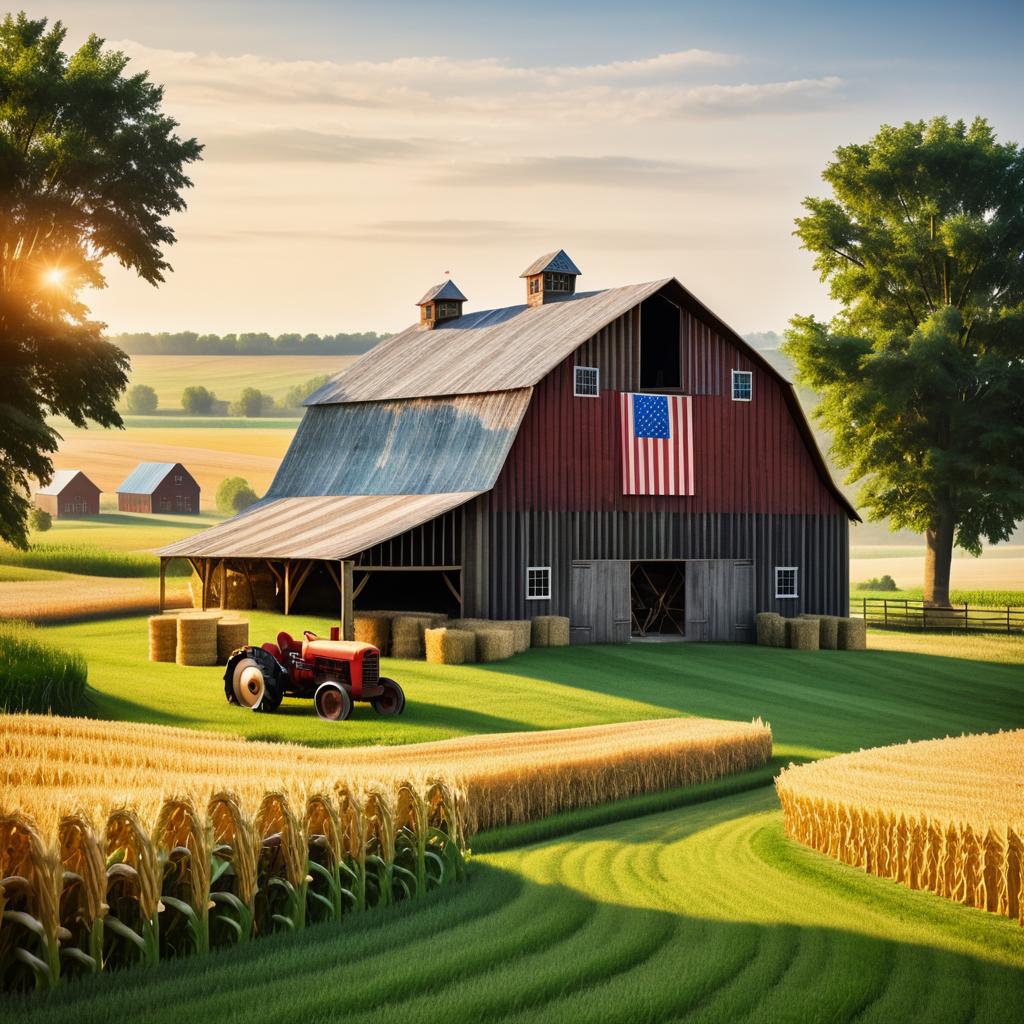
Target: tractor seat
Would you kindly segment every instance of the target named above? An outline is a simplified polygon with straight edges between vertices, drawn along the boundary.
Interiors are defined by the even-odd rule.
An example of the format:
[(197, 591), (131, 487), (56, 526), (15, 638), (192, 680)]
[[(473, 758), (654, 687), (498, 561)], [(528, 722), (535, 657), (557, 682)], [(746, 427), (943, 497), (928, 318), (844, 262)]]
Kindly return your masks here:
[(301, 656), (304, 642), (295, 640), (289, 633), (282, 631), (277, 635), (277, 643), (282, 655), (287, 656), (292, 655)]

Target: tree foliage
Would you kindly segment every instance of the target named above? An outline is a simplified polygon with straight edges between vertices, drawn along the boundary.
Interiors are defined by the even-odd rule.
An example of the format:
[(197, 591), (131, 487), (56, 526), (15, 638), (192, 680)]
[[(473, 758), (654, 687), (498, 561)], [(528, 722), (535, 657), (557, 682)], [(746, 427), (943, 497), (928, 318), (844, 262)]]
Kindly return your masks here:
[(180, 192), (191, 184), (182, 168), (199, 157), (201, 146), (174, 134), (178, 124), (161, 112), (162, 91), (143, 74), (125, 74), (127, 58), (91, 36), (73, 55), (63, 52), (65, 28), (21, 15), (5, 17), (0, 26), (0, 289), (0, 370), (4, 383), (0, 404), (0, 537), (24, 547), (31, 476), (47, 483), (53, 474), (51, 457), (61, 439), (47, 418), (61, 415), (80, 427), (90, 420), (105, 427), (122, 425), (114, 404), (127, 383), (127, 355), (101, 337), (103, 325), (90, 319), (79, 290), (104, 285), (102, 261), (110, 257), (156, 286), (170, 268), (162, 253), (176, 239), (165, 218), (185, 207)]
[(148, 415), (156, 412), (159, 403), (157, 393), (152, 387), (142, 384), (137, 384), (129, 388), (126, 394), (126, 401), (125, 406), (129, 414), (140, 415)]
[(27, 523), (30, 530), (37, 533), (49, 531), (52, 526), (52, 515), (47, 511), (34, 505), (29, 512)]
[(218, 487), (215, 499), (217, 509), (223, 513), (230, 514), (241, 512), (257, 501), (256, 493), (245, 479), (237, 476), (226, 478)]
[(249, 417), (248, 418), (272, 415), (275, 410), (275, 404), (273, 396), (253, 387), (245, 387), (238, 398), (231, 403), (229, 411), (232, 416)]
[(215, 394), (204, 386), (188, 386), (182, 392), (182, 407), (185, 412), (191, 415), (208, 415), (212, 414), (216, 398)]
[(292, 386), (287, 392), (281, 403), (282, 407), (290, 410), (301, 409), (305, 400), (329, 381), (332, 377), (326, 373), (314, 377), (302, 384)]
[(870, 142), (840, 148), (822, 176), (833, 189), (833, 198), (808, 198), (796, 232), (843, 311), (828, 325), (807, 316), (794, 318), (784, 349), (796, 363), (798, 380), (822, 396), (815, 413), (833, 435), (833, 454), (854, 481), (864, 481), (858, 501), (872, 519), (889, 519), (894, 527), (924, 532), (927, 538), (926, 599), (948, 601), (949, 564), (953, 543), (978, 554), (983, 542), (1005, 541), (1024, 514), (1024, 153), (1013, 143), (999, 143), (988, 123), (979, 118), (970, 125), (938, 119), (882, 129)]
[(328, 335), (288, 333), (272, 336), (264, 332), (254, 332), (220, 335), (184, 331), (180, 332), (138, 333), (123, 333), (112, 337), (112, 341), (129, 354), (200, 355), (361, 355), (389, 335), (370, 332)]

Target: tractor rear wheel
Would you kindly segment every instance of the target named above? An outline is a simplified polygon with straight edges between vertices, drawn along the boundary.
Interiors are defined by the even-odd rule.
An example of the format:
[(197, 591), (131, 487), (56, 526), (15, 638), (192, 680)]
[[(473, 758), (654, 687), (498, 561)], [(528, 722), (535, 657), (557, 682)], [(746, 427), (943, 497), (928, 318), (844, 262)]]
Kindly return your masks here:
[(384, 689), (384, 693), (370, 701), (375, 712), (383, 716), (392, 716), (402, 714), (406, 701), (403, 690), (397, 682), (389, 678), (384, 677), (379, 680), (380, 685)]
[(259, 649), (243, 649), (232, 655), (225, 672), (225, 694), (228, 702), (256, 711), (265, 713), (276, 711), (283, 698), (283, 686), (280, 667), (268, 653)]
[(324, 681), (317, 689), (314, 696), (314, 703), (317, 714), (321, 719), (329, 721), (345, 721), (351, 713), (353, 705), (351, 697), (347, 689), (337, 682), (333, 681)]

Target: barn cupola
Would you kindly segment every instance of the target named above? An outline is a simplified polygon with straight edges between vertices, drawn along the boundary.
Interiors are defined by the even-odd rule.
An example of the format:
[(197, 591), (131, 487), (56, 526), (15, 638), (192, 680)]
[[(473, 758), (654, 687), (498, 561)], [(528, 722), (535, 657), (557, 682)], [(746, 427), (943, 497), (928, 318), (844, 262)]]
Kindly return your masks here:
[(463, 305), (467, 300), (452, 280), (447, 280), (431, 288), (417, 304), (420, 308), (420, 327), (431, 330), (438, 324), (460, 317)]
[(532, 263), (520, 276), (527, 280), (527, 305), (532, 306), (539, 305), (571, 295), (575, 292), (576, 277), (580, 276), (581, 272), (564, 250), (557, 250), (541, 257)]

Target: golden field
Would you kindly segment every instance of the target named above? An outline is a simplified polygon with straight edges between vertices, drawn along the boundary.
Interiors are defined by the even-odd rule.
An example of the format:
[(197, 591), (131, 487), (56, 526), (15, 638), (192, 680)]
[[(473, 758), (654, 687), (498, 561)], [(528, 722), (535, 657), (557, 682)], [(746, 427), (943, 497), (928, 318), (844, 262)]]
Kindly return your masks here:
[(267, 791), (281, 791), (303, 801), (311, 791), (331, 791), (342, 782), (353, 785), (444, 775), (466, 790), (471, 830), (510, 824), (668, 787), (696, 783), (763, 766), (771, 756), (771, 729), (760, 721), (747, 723), (697, 718), (674, 718), (572, 729), (474, 736), (403, 746), (330, 749), (246, 741), (237, 737), (152, 725), (24, 715), (0, 715), (0, 786), (6, 811), (28, 814), (50, 835), (61, 815), (82, 809), (100, 819), (122, 805), (149, 819), (166, 798), (184, 796), (203, 804), (215, 791), (230, 790), (252, 811)]
[(1008, 916), (1024, 923), (1024, 729), (897, 745), (861, 751), (783, 770), (776, 782), (788, 835), (838, 860), (915, 889), (923, 889), (976, 908)]

